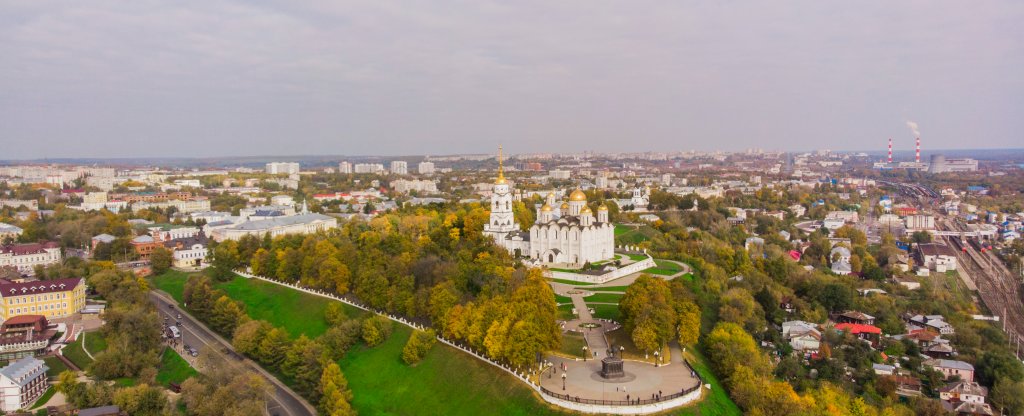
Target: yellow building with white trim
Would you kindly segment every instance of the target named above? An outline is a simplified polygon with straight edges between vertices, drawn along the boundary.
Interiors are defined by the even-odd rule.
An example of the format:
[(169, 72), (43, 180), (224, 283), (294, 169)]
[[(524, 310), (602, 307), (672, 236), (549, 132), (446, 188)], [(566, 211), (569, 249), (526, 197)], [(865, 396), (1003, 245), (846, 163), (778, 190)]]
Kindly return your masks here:
[(70, 316), (82, 310), (85, 306), (85, 278), (69, 278), (19, 283), (0, 280), (0, 321), (4, 321), (13, 317), (24, 315), (41, 315), (48, 319), (62, 318)]

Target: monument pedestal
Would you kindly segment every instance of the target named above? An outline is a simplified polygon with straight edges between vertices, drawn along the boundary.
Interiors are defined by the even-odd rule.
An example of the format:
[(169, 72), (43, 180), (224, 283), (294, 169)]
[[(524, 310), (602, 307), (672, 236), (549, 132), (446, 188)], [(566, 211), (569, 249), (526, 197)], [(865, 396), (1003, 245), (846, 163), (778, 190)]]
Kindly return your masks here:
[(606, 357), (602, 359), (602, 369), (600, 373), (603, 378), (607, 379), (620, 378), (626, 376), (623, 367), (623, 362), (620, 358), (614, 357)]

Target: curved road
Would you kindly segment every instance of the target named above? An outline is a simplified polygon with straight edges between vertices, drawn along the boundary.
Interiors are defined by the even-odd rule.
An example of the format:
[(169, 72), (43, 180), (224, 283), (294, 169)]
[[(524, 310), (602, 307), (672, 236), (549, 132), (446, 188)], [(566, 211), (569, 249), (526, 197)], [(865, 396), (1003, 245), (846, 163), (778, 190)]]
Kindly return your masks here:
[[(233, 348), (230, 343), (215, 333), (185, 311), (168, 295), (154, 290), (150, 292), (150, 299), (156, 306), (161, 317), (168, 316), (170, 322), (182, 321), (182, 343), (189, 345), (203, 353), (214, 353), (222, 360), (235, 361), (263, 376), (273, 386), (274, 391), (272, 396), (267, 397), (267, 413), (272, 416), (314, 416), (318, 413), (308, 402), (254, 362), (239, 355)], [(192, 357), (182, 356), (194, 366)], [(177, 319), (177, 314), (181, 314), (181, 319)], [(174, 305), (173, 309), (168, 305)], [(206, 346), (211, 348), (202, 348)]]

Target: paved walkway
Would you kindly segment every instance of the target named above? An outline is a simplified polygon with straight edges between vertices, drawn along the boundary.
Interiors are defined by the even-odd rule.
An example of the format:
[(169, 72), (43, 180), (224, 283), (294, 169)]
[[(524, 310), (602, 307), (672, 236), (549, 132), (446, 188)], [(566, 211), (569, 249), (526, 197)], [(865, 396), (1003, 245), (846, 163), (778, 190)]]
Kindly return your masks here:
[[(574, 328), (582, 331), (589, 350), (589, 356), (594, 357), (600, 357), (604, 355), (608, 349), (608, 344), (604, 334), (604, 328), (599, 326), (596, 328), (590, 328), (580, 327)], [(605, 325), (593, 318), (583, 299), (582, 294), (578, 293), (570, 295), (579, 317), (579, 325), (594, 324), (600, 325)]]
[[(671, 364), (657, 367), (651, 364), (626, 360), (623, 365), (627, 376), (620, 379), (605, 380), (599, 374), (602, 365), (599, 359), (590, 359), (585, 362), (554, 356), (546, 358), (553, 363), (552, 368), (544, 372), (541, 379), (541, 385), (552, 392), (577, 396), (582, 399), (620, 400), (635, 399), (651, 399), (654, 394), (670, 395), (698, 385), (700, 381), (683, 362), (682, 353), (677, 346), (672, 346)], [(563, 391), (562, 369), (563, 365), (567, 368)]]
[(91, 360), (95, 361), (95, 359), (88, 349), (86, 345), (86, 336), (87, 332), (83, 331), (80, 335), (81, 335), (81, 343), (82, 349), (85, 353)]

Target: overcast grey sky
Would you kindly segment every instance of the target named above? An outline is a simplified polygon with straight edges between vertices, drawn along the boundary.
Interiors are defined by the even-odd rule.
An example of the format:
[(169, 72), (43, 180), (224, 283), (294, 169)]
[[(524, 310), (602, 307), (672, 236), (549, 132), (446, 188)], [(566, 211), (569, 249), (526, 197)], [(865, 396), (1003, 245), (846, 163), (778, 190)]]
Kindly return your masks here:
[(436, 154), (490, 152), (501, 142), (510, 152), (769, 149), (883, 149), (891, 135), (898, 150), (914, 147), (907, 120), (919, 123), (925, 148), (1024, 147), (1024, 1), (760, 1), (628, 1), (354, 1), (332, 2), (270, 1), (90, 1), (0, 0), (0, 158), (340, 154)]

